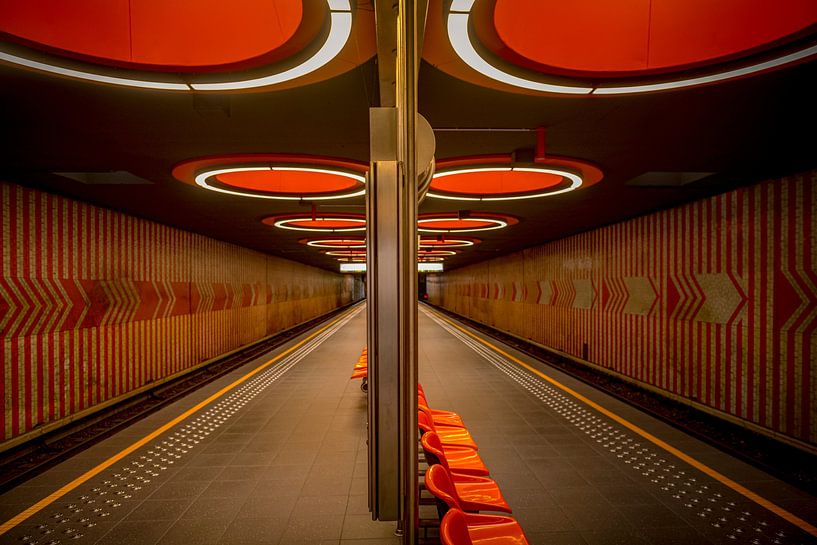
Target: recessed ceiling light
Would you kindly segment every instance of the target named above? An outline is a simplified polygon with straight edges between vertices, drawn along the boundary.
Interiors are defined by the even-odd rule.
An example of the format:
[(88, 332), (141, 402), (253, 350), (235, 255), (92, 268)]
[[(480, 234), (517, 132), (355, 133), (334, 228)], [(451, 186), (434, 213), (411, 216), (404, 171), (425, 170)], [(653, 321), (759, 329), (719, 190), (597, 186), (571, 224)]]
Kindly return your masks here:
[[(298, 65), (279, 72), (254, 78), (214, 82), (186, 82), (177, 77), (177, 81), (153, 80), (146, 74), (144, 78), (116, 76), (94, 71), (98, 66), (89, 64), (83, 65), (83, 69), (72, 68), (51, 62), (40, 61), (7, 51), (0, 51), (0, 60), (35, 70), (72, 78), (120, 86), (160, 90), (185, 91), (223, 91), (249, 89), (274, 85), (293, 80), (318, 70), (336, 57), (347, 43), (351, 34), (353, 17), (349, 0), (326, 0), (329, 11), (329, 28), (326, 39), (315, 53)], [(120, 69), (117, 74), (124, 73)]]
[(309, 246), (320, 248), (328, 248), (332, 249), (347, 248), (356, 248), (365, 247), (366, 243), (365, 238), (356, 238), (352, 239), (348, 238), (342, 238), (340, 239), (302, 239), (300, 242)]
[(487, 77), (512, 86), (543, 92), (565, 94), (590, 94), (593, 90), (592, 86), (562, 85), (531, 80), (511, 74), (491, 64), (481, 56), (472, 43), (469, 31), (469, 19), (473, 1), (452, 4), (447, 23), (448, 37), (455, 52), (468, 66)]
[(418, 252), (418, 256), (423, 257), (439, 257), (446, 256), (457, 255), (457, 251), (447, 250), (441, 250), (437, 249), (433, 250), (428, 250), (420, 249)]
[(314, 216), (309, 215), (272, 216), (262, 220), (263, 223), (284, 229), (315, 232), (335, 232), (339, 233), (361, 231), (365, 230), (366, 222), (365, 217), (357, 215), (347, 215), (337, 214), (327, 215), (319, 214)]
[(500, 229), (518, 221), (514, 218), (493, 214), (488, 215), (484, 213), (464, 216), (453, 214), (437, 214), (421, 216), (418, 220), (418, 229), (421, 232), (434, 233), (458, 233), (482, 231)]
[(718, 72), (688, 77), (672, 78), (661, 81), (626, 84), (607, 83), (603, 84), (569, 85), (535, 80), (513, 74), (492, 64), (479, 52), (472, 41), (472, 35), (469, 31), (469, 21), (475, 0), (460, 0), (452, 2), (447, 19), (447, 31), (450, 44), (455, 52), (465, 64), (481, 74), (496, 81), (515, 87), (546, 93), (588, 95), (614, 95), (644, 93), (680, 89), (714, 83), (749, 76), (797, 62), (817, 55), (817, 45), (813, 45), (769, 59)]
[(465, 247), (472, 246), (481, 241), (477, 239), (466, 239), (458, 238), (454, 239), (448, 238), (420, 238), (419, 248), (442, 248)]
[[(433, 198), (466, 201), (499, 201), (538, 198), (561, 194), (575, 190), (583, 185), (582, 175), (567, 169), (554, 166), (534, 166), (526, 167), (514, 166), (512, 167), (458, 167), (442, 170), (434, 175), (431, 185), (427, 195)], [(447, 181), (434, 183), (438, 179), (454, 176), (464, 176), (466, 180), (469, 175), (475, 175), (484, 182), (478, 185), (470, 182), (459, 184)], [(497, 173), (494, 177), (479, 176), (486, 173)], [(513, 184), (520, 178), (524, 180), (522, 184)]]
[(342, 257), (366, 257), (366, 250), (364, 249), (362, 250), (333, 250), (325, 251), (324, 253), (329, 256)]
[[(365, 180), (364, 174), (321, 167), (274, 165), (268, 165), (237, 167), (223, 167), (206, 169), (198, 173), (194, 179), (195, 184), (202, 188), (221, 193), (239, 196), (267, 199), (282, 200), (326, 200), (348, 198), (364, 195), (366, 189), (361, 187)], [(241, 190), (240, 184), (232, 185), (219, 182), (219, 176), (250, 172), (266, 173), (285, 172), (294, 172), (327, 176), (335, 176), (354, 180), (359, 183), (353, 185), (351, 189), (317, 193), (308, 191), (298, 192), (298, 188), (307, 187), (307, 184), (298, 184), (289, 191), (264, 191), (260, 189), (251, 191)], [(348, 184), (340, 186), (346, 188)]]

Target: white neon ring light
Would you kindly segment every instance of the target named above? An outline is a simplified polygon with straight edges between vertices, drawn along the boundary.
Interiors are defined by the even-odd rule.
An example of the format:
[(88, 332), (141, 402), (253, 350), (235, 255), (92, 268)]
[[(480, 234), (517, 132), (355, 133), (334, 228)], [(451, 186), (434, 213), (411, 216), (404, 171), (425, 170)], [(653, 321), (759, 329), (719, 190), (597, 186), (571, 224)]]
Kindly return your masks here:
[(570, 171), (552, 168), (518, 167), (487, 167), (483, 168), (469, 168), (456, 170), (448, 170), (435, 174), (432, 178), (440, 178), (448, 175), (484, 172), (507, 172), (512, 171), (541, 173), (562, 176), (570, 181), (570, 186), (557, 190), (543, 191), (535, 193), (504, 196), (467, 196), (467, 194), (445, 193), (436, 193), (431, 189), (426, 193), (429, 197), (452, 200), (471, 201), (498, 201), (528, 199), (557, 195), (572, 191), (581, 187), (583, 180), (581, 176)]
[(457, 255), (457, 252), (450, 250), (431, 250), (429, 251), (424, 251), (418, 252), (418, 257), (435, 257), (446, 256)]
[(296, 66), (275, 74), (244, 80), (206, 83), (196, 83), (157, 81), (113, 76), (75, 69), (53, 64), (49, 64), (6, 52), (0, 50), (0, 61), (15, 64), (36, 70), (73, 78), (122, 86), (150, 89), (182, 91), (216, 91), (248, 89), (272, 85), (292, 80), (313, 72), (325, 65), (337, 56), (346, 44), (351, 34), (352, 22), (351, 6), (349, 0), (326, 0), (330, 13), (330, 27), (326, 40), (315, 54)]
[(328, 251), (324, 251), (325, 255), (338, 257), (346, 257), (352, 259), (358, 258), (359, 259), (365, 259), (366, 255), (365, 253), (349, 253), (348, 254), (349, 250), (332, 250)]
[[(508, 226), (508, 222), (504, 220), (496, 218), (478, 217), (459, 218), (455, 217), (450, 218), (442, 217), (424, 218), (418, 219), (418, 231), (430, 233), (460, 233), (482, 231), (500, 229)], [(422, 227), (423, 223), (433, 222), (434, 221), (461, 221), (484, 222), (489, 222), (494, 224), (486, 227), (480, 227), (457, 229), (439, 229)]]
[[(319, 240), (306, 241), (306, 245), (318, 248), (324, 248), (341, 249), (348, 248), (352, 249), (361, 248), (365, 248), (365, 239), (354, 240), (338, 239), (319, 239)], [(340, 244), (325, 244), (330, 241), (333, 242), (342, 242), (355, 243), (346, 245)]]
[(365, 184), (365, 176), (349, 172), (322, 168), (281, 166), (257, 166), (255, 167), (231, 167), (206, 170), (196, 175), (194, 179), (195, 184), (205, 189), (231, 195), (278, 200), (322, 200), (339, 199), (360, 196), (365, 194), (365, 188), (352, 191), (346, 193), (333, 195), (321, 194), (312, 195), (308, 193), (296, 196), (292, 196), (281, 194), (267, 194), (241, 191), (210, 185), (209, 179), (218, 175), (239, 172), (284, 171), (309, 172), (335, 175), (353, 179)]
[(311, 232), (348, 232), (361, 231), (365, 230), (365, 219), (361, 218), (338, 217), (328, 216), (322, 216), (315, 218), (324, 221), (350, 221), (363, 223), (361, 227), (322, 228), (311, 228), (294, 226), (288, 225), (288, 223), (300, 221), (313, 221), (309, 216), (304, 217), (292, 217), (279, 219), (272, 224), (277, 228)]
[(472, 43), (468, 29), (470, 13), (475, 0), (453, 0), (447, 22), (448, 37), (454, 51), (468, 66), (485, 76), (508, 85), (548, 93), (571, 94), (586, 94), (609, 95), (643, 93), (677, 89), (718, 82), (750, 75), (789, 64), (817, 54), (817, 44), (770, 60), (748, 65), (723, 72), (670, 81), (642, 84), (622, 85), (606, 84), (594, 86), (576, 86), (552, 84), (528, 79), (511, 74), (491, 64), (479, 53)]
[(452, 2), (447, 22), (447, 29), (449, 40), (455, 52), (468, 66), (487, 77), (506, 84), (514, 86), (542, 92), (568, 94), (589, 94), (593, 91), (592, 87), (549, 84), (526, 79), (508, 73), (492, 65), (479, 54), (472, 44), (468, 30), (470, 13), (474, 0), (461, 0)]
[(453, 243), (451, 244), (435, 244), (423, 243), (422, 238), (418, 247), (426, 249), (431, 248), (450, 248), (463, 247), (474, 246), (475, 244), (472, 240), (453, 239), (446, 239), (445, 242), (448, 243)]

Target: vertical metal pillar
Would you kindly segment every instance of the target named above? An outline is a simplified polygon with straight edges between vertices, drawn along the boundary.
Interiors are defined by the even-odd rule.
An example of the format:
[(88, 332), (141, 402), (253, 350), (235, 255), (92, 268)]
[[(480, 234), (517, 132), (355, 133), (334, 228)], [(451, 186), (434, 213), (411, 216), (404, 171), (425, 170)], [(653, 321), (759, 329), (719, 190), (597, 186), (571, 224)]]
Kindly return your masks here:
[(417, 230), (418, 174), (416, 143), (417, 99), (417, 86), (419, 47), (417, 39), (417, 6), (415, 0), (398, 0), (397, 59), (398, 156), (403, 169), (400, 208), (401, 223), (400, 228), (400, 267), (401, 271), (400, 294), (402, 311), (400, 315), (401, 383), (400, 407), (401, 446), (401, 500), (400, 511), (405, 544), (415, 545), (417, 538), (418, 502), (417, 405), (418, 364), (417, 349)]
[(434, 136), (426, 121), (417, 115), (418, 38), (424, 24), (418, 24), (418, 8), (424, 22), (427, 0), (375, 0), (375, 10), (378, 38), (378, 63), (381, 107), (370, 110), (370, 140), (371, 162), (367, 187), (367, 239), (369, 382), (369, 504), (374, 519), (397, 521), (405, 544), (415, 545), (417, 538), (418, 505), (417, 358), (417, 225), (418, 187), (422, 176), (424, 190), (433, 170)]

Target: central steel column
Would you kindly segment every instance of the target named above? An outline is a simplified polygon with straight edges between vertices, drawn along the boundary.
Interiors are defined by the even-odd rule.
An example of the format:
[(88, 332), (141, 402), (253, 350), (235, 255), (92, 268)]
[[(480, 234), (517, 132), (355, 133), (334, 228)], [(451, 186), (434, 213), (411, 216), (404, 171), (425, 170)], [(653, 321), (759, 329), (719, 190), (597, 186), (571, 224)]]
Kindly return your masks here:
[(400, 314), (401, 352), (401, 367), (400, 374), (402, 379), (400, 400), (402, 481), (401, 518), (405, 544), (415, 545), (417, 539), (418, 501), (418, 462), (417, 389), (418, 379), (417, 336), (417, 238), (418, 169), (416, 147), (418, 53), (417, 32), (417, 8), (415, 0), (399, 0), (398, 17), (397, 74), (398, 147), (400, 163), (403, 167), (400, 216), (403, 221), (400, 229), (401, 271), (405, 276), (400, 289), (401, 307), (405, 310)]
[(370, 110), (370, 140), (371, 164), (367, 188), (369, 399), (369, 504), (374, 519), (396, 521), (404, 543), (414, 545), (417, 539), (418, 499), (417, 354), (417, 206), (433, 172), (434, 136), (429, 124), (417, 114), (418, 31), (422, 36), (427, 0), (376, 0), (375, 8), (378, 42), (378, 64), (381, 107)]

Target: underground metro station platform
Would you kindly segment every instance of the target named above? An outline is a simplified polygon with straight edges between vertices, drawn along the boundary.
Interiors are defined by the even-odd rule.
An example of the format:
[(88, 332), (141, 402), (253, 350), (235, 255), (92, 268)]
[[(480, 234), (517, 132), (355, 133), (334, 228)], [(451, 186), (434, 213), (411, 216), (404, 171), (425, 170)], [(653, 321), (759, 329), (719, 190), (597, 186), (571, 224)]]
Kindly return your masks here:
[(817, 544), (817, 341), (817, 101), (817, 5), (812, 1), (537, 2), (532, 0), (248, 0), (199, 2), (10, 0), (0, 3), (0, 123), (4, 134), (0, 165), (0, 352), (3, 404), (0, 443), (0, 544), (41, 545), (366, 545)]

